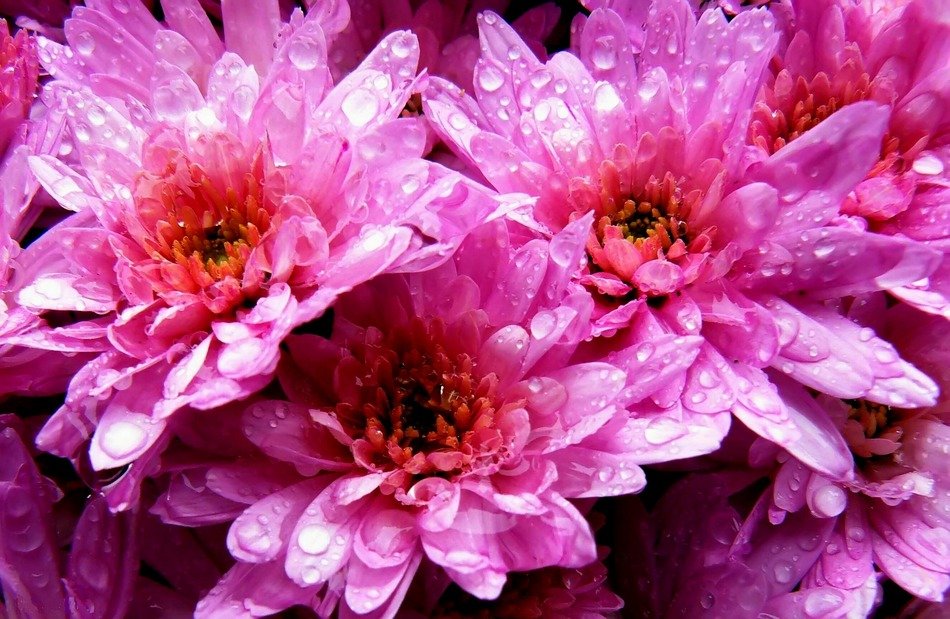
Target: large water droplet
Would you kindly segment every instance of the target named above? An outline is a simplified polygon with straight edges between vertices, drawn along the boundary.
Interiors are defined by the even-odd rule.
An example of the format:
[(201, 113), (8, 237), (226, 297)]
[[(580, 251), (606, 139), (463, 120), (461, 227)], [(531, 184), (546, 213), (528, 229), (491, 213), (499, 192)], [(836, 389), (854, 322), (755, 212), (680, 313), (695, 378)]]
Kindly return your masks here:
[(487, 92), (494, 92), (501, 88), (504, 82), (504, 77), (498, 69), (489, 65), (486, 65), (479, 68), (477, 78), (479, 85)]
[(378, 101), (374, 95), (366, 90), (362, 89), (356, 89), (349, 93), (344, 99), (341, 105), (342, 111), (353, 125), (357, 127), (364, 126), (377, 116), (379, 109)]
[(617, 93), (611, 85), (607, 83), (599, 83), (595, 89), (594, 96), (594, 104), (597, 109), (602, 112), (608, 112), (616, 108), (621, 102), (620, 98)]
[(88, 32), (84, 31), (77, 34), (74, 41), (71, 41), (73, 47), (81, 56), (88, 56), (92, 54), (96, 46), (95, 38)]
[(288, 52), (288, 58), (295, 67), (303, 71), (308, 71), (313, 69), (318, 65), (319, 59), (319, 48), (316, 42), (308, 37), (300, 36), (292, 41), (289, 45)]
[(308, 525), (302, 529), (298, 535), (297, 542), (300, 549), (309, 554), (319, 554), (325, 552), (329, 546), (331, 538), (330, 532), (324, 527), (320, 525)]
[(814, 508), (817, 515), (821, 517), (833, 517), (839, 515), (844, 509), (847, 502), (847, 498), (844, 491), (839, 487), (835, 485), (827, 485), (818, 490), (813, 497)]
[(120, 421), (107, 428), (101, 440), (101, 446), (104, 452), (116, 459), (124, 458), (142, 448), (146, 442), (147, 434), (145, 430), (137, 424), (126, 421)]
[(616, 66), (617, 58), (617, 46), (613, 36), (601, 36), (595, 41), (594, 46), (591, 52), (591, 60), (596, 68), (603, 70), (611, 70)]
[(791, 564), (785, 561), (778, 561), (773, 568), (773, 575), (776, 582), (780, 584), (786, 584), (790, 582), (793, 576), (793, 572)]
[(647, 441), (652, 444), (657, 445), (665, 444), (686, 434), (687, 431), (685, 427), (671, 419), (663, 417), (659, 417), (650, 421), (644, 430), (644, 436)]

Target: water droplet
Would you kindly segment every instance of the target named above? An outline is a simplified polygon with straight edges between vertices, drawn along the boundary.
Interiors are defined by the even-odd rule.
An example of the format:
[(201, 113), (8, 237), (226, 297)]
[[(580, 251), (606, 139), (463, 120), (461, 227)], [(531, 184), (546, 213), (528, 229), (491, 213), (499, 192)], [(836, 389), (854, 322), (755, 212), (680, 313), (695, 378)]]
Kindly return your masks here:
[(639, 84), (638, 93), (639, 97), (644, 101), (648, 101), (654, 97), (658, 93), (660, 86), (657, 81), (650, 79), (646, 79)]
[(645, 342), (637, 347), (635, 354), (637, 360), (642, 363), (645, 362), (651, 358), (655, 351), (655, 346), (651, 343)]
[(715, 604), (716, 599), (713, 593), (707, 592), (701, 596), (700, 603), (703, 608), (708, 610), (712, 608)]
[(302, 580), (307, 584), (313, 585), (322, 580), (322, 575), (320, 571), (314, 567), (310, 566), (302, 570), (301, 575)]
[(319, 63), (319, 48), (316, 42), (308, 37), (302, 36), (298, 36), (289, 44), (288, 51), (288, 58), (295, 67), (302, 71), (309, 71), (315, 68)]
[(777, 561), (773, 568), (773, 575), (776, 582), (780, 584), (786, 584), (790, 582), (793, 576), (792, 565), (785, 561)]
[(555, 330), (557, 323), (555, 316), (552, 312), (545, 311), (541, 311), (532, 318), (530, 325), (531, 333), (534, 338), (540, 340), (545, 338)]
[(611, 85), (607, 83), (599, 83), (595, 89), (594, 96), (594, 104), (597, 109), (602, 112), (608, 112), (614, 109), (622, 103), (617, 93)]
[(813, 251), (816, 258), (822, 259), (828, 256), (834, 252), (835, 248), (834, 244), (827, 243), (825, 244), (816, 245)]
[(325, 552), (329, 546), (331, 538), (330, 533), (326, 528), (320, 525), (308, 525), (302, 529), (298, 535), (297, 542), (301, 550), (309, 554), (319, 554)]
[(96, 43), (94, 38), (91, 33), (84, 31), (77, 33), (74, 41), (71, 41), (72, 45), (80, 55), (85, 56), (91, 55), (95, 49)]
[(101, 440), (101, 446), (104, 452), (116, 459), (124, 458), (142, 448), (147, 440), (147, 432), (137, 424), (127, 421), (120, 421), (109, 426)]
[(833, 517), (839, 515), (844, 509), (847, 502), (847, 498), (844, 491), (836, 485), (830, 484), (821, 488), (814, 494), (813, 501), (813, 506), (816, 514), (820, 517)]
[(351, 123), (356, 127), (360, 127), (364, 126), (377, 116), (379, 109), (379, 104), (377, 98), (370, 92), (364, 89), (360, 88), (352, 91), (345, 97), (341, 105), (341, 109)]
[(415, 46), (414, 38), (410, 36), (405, 35), (395, 38), (392, 42), (391, 51), (396, 58), (406, 58), (411, 54)]
[(617, 47), (613, 36), (601, 36), (594, 42), (594, 46), (591, 52), (591, 60), (595, 67), (602, 70), (611, 70), (616, 66), (617, 58)]
[(501, 88), (504, 83), (504, 78), (500, 71), (494, 67), (489, 65), (485, 65), (479, 68), (477, 75), (477, 80), (480, 86), (487, 92), (494, 92)]
[(935, 156), (930, 154), (919, 156), (912, 164), (912, 169), (917, 173), (923, 175), (938, 175), (944, 172), (944, 166), (940, 159)]
[(644, 437), (650, 443), (655, 445), (666, 444), (675, 439), (685, 435), (687, 431), (685, 427), (671, 419), (663, 417), (657, 417), (649, 422), (644, 431)]

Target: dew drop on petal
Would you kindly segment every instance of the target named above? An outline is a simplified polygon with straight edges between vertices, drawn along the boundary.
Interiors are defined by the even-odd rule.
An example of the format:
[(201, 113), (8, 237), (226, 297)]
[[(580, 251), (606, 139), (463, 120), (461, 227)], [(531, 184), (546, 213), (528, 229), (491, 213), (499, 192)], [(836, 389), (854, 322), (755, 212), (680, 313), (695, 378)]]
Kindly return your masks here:
[(73, 46), (80, 55), (85, 56), (91, 55), (95, 49), (96, 45), (94, 37), (88, 32), (81, 32), (76, 35), (75, 40), (71, 42)]
[(120, 421), (108, 427), (101, 441), (102, 450), (113, 458), (123, 458), (140, 449), (144, 444), (147, 438), (145, 430), (137, 424), (126, 421)]
[(616, 66), (617, 58), (617, 47), (613, 36), (602, 36), (597, 39), (591, 52), (591, 60), (595, 67), (602, 70), (611, 70)]
[(792, 580), (793, 573), (791, 564), (786, 561), (778, 561), (773, 568), (773, 576), (776, 582), (780, 584), (787, 584)]
[(652, 444), (657, 445), (665, 444), (686, 434), (687, 431), (685, 427), (671, 419), (663, 417), (659, 417), (650, 421), (644, 430), (644, 436), (647, 441)]
[(377, 116), (379, 109), (378, 99), (371, 93), (363, 89), (355, 89), (346, 96), (341, 105), (341, 109), (351, 123), (356, 127), (360, 127), (364, 126)]
[(845, 508), (847, 501), (846, 495), (840, 487), (830, 484), (819, 489), (815, 494), (813, 498), (814, 507), (817, 514), (821, 517), (833, 517), (839, 515)]
[(594, 104), (597, 110), (603, 112), (608, 112), (614, 109), (622, 103), (617, 93), (611, 85), (607, 83), (601, 83), (595, 88), (594, 99)]
[(478, 84), (487, 92), (494, 92), (501, 88), (505, 80), (499, 70), (489, 65), (484, 65), (478, 72), (477, 76)]
[(288, 57), (292, 64), (298, 69), (302, 71), (308, 71), (314, 69), (319, 62), (318, 47), (314, 41), (307, 37), (296, 37), (289, 45), (288, 52)]
[(298, 545), (303, 552), (310, 554), (319, 554), (325, 552), (329, 546), (331, 538), (330, 533), (326, 528), (320, 525), (308, 525), (299, 532), (297, 540)]

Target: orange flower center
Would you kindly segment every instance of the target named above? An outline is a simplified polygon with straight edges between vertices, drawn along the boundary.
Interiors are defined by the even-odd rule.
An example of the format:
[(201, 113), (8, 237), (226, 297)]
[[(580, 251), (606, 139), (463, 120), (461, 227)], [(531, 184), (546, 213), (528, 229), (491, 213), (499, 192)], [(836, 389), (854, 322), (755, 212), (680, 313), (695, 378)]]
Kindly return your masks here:
[(381, 470), (402, 469), (408, 476), (449, 475), (468, 469), (477, 453), (483, 453), (494, 444), (497, 432), (494, 428), (498, 407), (496, 391), (497, 377), (491, 373), (480, 378), (475, 375), (473, 359), (468, 354), (448, 352), (444, 339), (444, 325), (438, 320), (427, 322), (417, 318), (405, 327), (396, 329), (381, 341), (369, 342), (353, 348), (354, 356), (343, 361), (340, 370), (345, 390), (356, 395), (338, 404), (336, 410), (337, 416), (356, 442), (357, 459)]
[(226, 282), (229, 297), (212, 307), (213, 311), (224, 311), (239, 300), (245, 265), (251, 253), (271, 226), (271, 212), (264, 206), (263, 185), (260, 171), (249, 171), (243, 175), (241, 186), (222, 188), (216, 185), (204, 169), (182, 157), (170, 163), (162, 174), (142, 172), (136, 181), (135, 200), (139, 219), (149, 232), (138, 240), (145, 250), (160, 266), (160, 276), (152, 283), (158, 293), (197, 293)]
[(606, 214), (597, 221), (597, 230), (599, 238), (603, 241), (605, 231), (608, 226), (616, 227), (623, 237), (632, 243), (642, 252), (646, 252), (645, 258), (655, 258), (660, 250), (669, 250), (677, 240), (688, 244), (686, 219), (693, 204), (698, 200), (699, 192), (695, 191), (684, 196), (672, 174), (667, 172), (661, 181), (652, 176), (639, 194), (622, 200), (611, 200), (606, 202)]
[(849, 408), (845, 432), (845, 437), (849, 444), (853, 453), (860, 458), (868, 458), (893, 454), (899, 450), (903, 429), (901, 425), (901, 412), (885, 405), (863, 400), (842, 400)]

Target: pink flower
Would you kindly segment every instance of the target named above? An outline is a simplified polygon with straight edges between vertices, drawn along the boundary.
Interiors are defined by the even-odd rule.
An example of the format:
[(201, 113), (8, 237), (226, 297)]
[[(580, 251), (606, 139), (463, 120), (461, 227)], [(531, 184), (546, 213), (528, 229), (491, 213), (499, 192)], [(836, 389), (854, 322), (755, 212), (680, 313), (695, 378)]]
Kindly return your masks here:
[[(780, 454), (772, 485), (745, 526), (752, 530), (776, 529), (766, 535), (780, 537), (818, 552), (810, 561), (799, 561), (791, 577), (796, 581), (803, 578), (803, 587), (833, 587), (845, 592), (859, 589), (875, 575), (875, 567), (914, 596), (939, 602), (950, 585), (950, 563), (941, 549), (950, 545), (950, 520), (947, 516), (948, 472), (945, 449), (950, 437), (945, 400), (929, 410), (884, 404), (878, 398), (842, 399), (809, 393), (795, 385), (783, 382), (780, 392), (787, 405), (812, 422), (811, 436), (822, 435), (821, 449), (833, 449), (842, 458), (853, 459), (854, 474), (836, 477), (815, 471), (807, 462)], [(897, 340), (902, 350), (923, 367), (935, 367), (946, 384), (946, 353), (940, 348), (921, 348), (920, 340), (944, 342), (950, 333), (950, 325), (942, 318), (918, 313), (904, 305), (887, 310), (888, 322), (906, 336)], [(753, 446), (753, 461), (764, 462), (771, 458), (774, 447)], [(774, 559), (787, 562), (790, 556), (786, 553)]]
[(795, 514), (789, 525), (809, 530), (809, 535), (793, 536), (786, 530), (755, 519), (761, 516), (760, 504), (748, 509), (745, 495), (757, 477), (753, 471), (732, 471), (691, 474), (668, 490), (649, 515), (639, 510), (630, 510), (628, 522), (643, 529), (643, 554), (638, 556), (617, 555), (634, 565), (620, 568), (627, 576), (647, 580), (646, 590), (626, 602), (631, 606), (656, 609), (660, 616), (711, 619), (715, 618), (754, 619), (761, 617), (811, 617), (827, 619), (868, 616), (876, 604), (878, 585), (875, 577), (865, 575), (863, 584), (852, 590), (841, 590), (834, 587), (800, 584), (802, 576), (818, 557), (830, 524), (807, 513)]
[(950, 317), (950, 271), (947, 211), (943, 206), (950, 196), (950, 141), (950, 117), (945, 110), (950, 94), (950, 60), (943, 42), (950, 36), (950, 25), (937, 5), (927, 0), (896, 3), (887, 10), (861, 4), (815, 1), (795, 3), (796, 15), (788, 30), (785, 49), (773, 65), (773, 73), (759, 95), (748, 137), (767, 156), (816, 128), (835, 112), (862, 101), (874, 101), (890, 107), (887, 128), (880, 143), (878, 160), (845, 199), (840, 210), (848, 225), (879, 234), (922, 241), (943, 253), (939, 268), (920, 280), (886, 286), (899, 298), (925, 311)]
[[(759, 434), (792, 449), (803, 431), (781, 400), (763, 369), (772, 366), (815, 388), (827, 386), (850, 398), (887, 389), (923, 405), (933, 403), (936, 387), (873, 335), (869, 338), (824, 302), (829, 299), (907, 284), (931, 273), (940, 259), (938, 252), (913, 241), (833, 224), (842, 202), (871, 167), (887, 119), (887, 109), (869, 102), (850, 106), (772, 157), (750, 161), (743, 150), (755, 94), (778, 40), (771, 15), (763, 10), (745, 12), (728, 22), (720, 11), (707, 11), (697, 20), (687, 2), (657, 3), (648, 11), (598, 9), (574, 22), (574, 54), (561, 52), (542, 64), (510, 28), (491, 12), (481, 16), (482, 55), (476, 68), (474, 99), (435, 77), (427, 92), (426, 115), (447, 141), (499, 191), (523, 191), (538, 198), (533, 208), (511, 216), (547, 235), (591, 212), (595, 218), (587, 239), (587, 268), (578, 279), (598, 304), (590, 327), (598, 338), (583, 353), (618, 364), (630, 373), (673, 338), (683, 338), (665, 365), (674, 367), (652, 391), (634, 394), (647, 419), (658, 421), (655, 444), (670, 444), (666, 459), (712, 451), (728, 429), (730, 411)], [(670, 441), (690, 435), (695, 427), (715, 437), (683, 448)], [(828, 469), (840, 472), (841, 462), (826, 462)]]
[[(243, 428), (245, 442), (186, 431), (187, 442), (198, 449), (184, 460), (201, 463), (173, 477), (168, 491), (154, 509), (168, 521), (206, 523), (233, 519), (227, 545), (239, 562), (197, 610), (200, 617), (224, 612), (258, 616), (301, 602), (328, 614), (341, 598), (341, 616), (371, 613), (392, 617), (423, 558), (436, 564), (465, 591), (483, 600), (498, 597), (511, 571), (529, 571), (547, 566), (582, 567), (597, 558), (588, 522), (567, 499), (621, 494), (641, 490), (645, 481), (630, 447), (636, 437), (625, 412), (615, 405), (627, 379), (623, 372), (605, 363), (565, 363), (582, 335), (589, 301), (571, 287), (570, 276), (583, 249), (583, 236), (563, 233), (549, 241), (531, 240), (519, 247), (500, 223), (477, 230), (466, 240), (452, 262), (424, 273), (378, 278), (340, 298), (334, 309), (331, 336), (295, 335), (286, 340), (289, 352), (278, 373), (288, 400), (261, 400), (248, 407), (237, 422), (214, 424)], [(271, 582), (276, 594), (264, 599), (246, 583)]]
[[(159, 23), (138, 3), (77, 9), (64, 26), (70, 49), (44, 39), (39, 54), (55, 79), (46, 96), (65, 107), (75, 166), (51, 156), (33, 157), (32, 169), (48, 192), (74, 214), (41, 237), (19, 257), (16, 303), (38, 314), (73, 312), (92, 319), (71, 326), (84, 332), (88, 349), (101, 353), (74, 377), (63, 406), (37, 439), (44, 449), (72, 458), (88, 447), (92, 466), (101, 470), (157, 458), (168, 417), (185, 405), (205, 409), (251, 394), (270, 382), (278, 361), (278, 345), (294, 328), (322, 314), (341, 293), (387, 269), (413, 270), (445, 260), (468, 229), (490, 215), (498, 205), (483, 190), (443, 167), (421, 159), (426, 134), (416, 122), (398, 118), (415, 85), (418, 54), (416, 38), (408, 32), (391, 33), (351, 74), (334, 86), (328, 72), (323, 21), (337, 27), (336, 16), (316, 11), (304, 18), (298, 11), (287, 25), (279, 22), (277, 2), (224, 2), (224, 44), (205, 15), (184, 2), (167, 7), (168, 26)], [(108, 492), (113, 507), (127, 506), (136, 496), (134, 479), (149, 465), (141, 465), (121, 493)]]
[[(17, 284), (13, 275), (12, 265), (21, 251), (20, 243), (40, 216), (43, 206), (34, 198), (40, 186), (29, 170), (28, 158), (34, 154), (47, 154), (59, 149), (62, 117), (37, 104), (31, 118), (39, 70), (35, 42), (24, 30), (11, 37), (4, 21), (0, 34), (0, 162), (0, 329), (0, 393), (46, 395), (62, 392), (69, 379), (90, 356), (83, 343), (73, 338), (81, 330), (65, 329), (39, 335), (36, 328), (42, 324), (40, 317), (16, 302)], [(68, 357), (59, 353), (64, 349), (74, 354)]]

